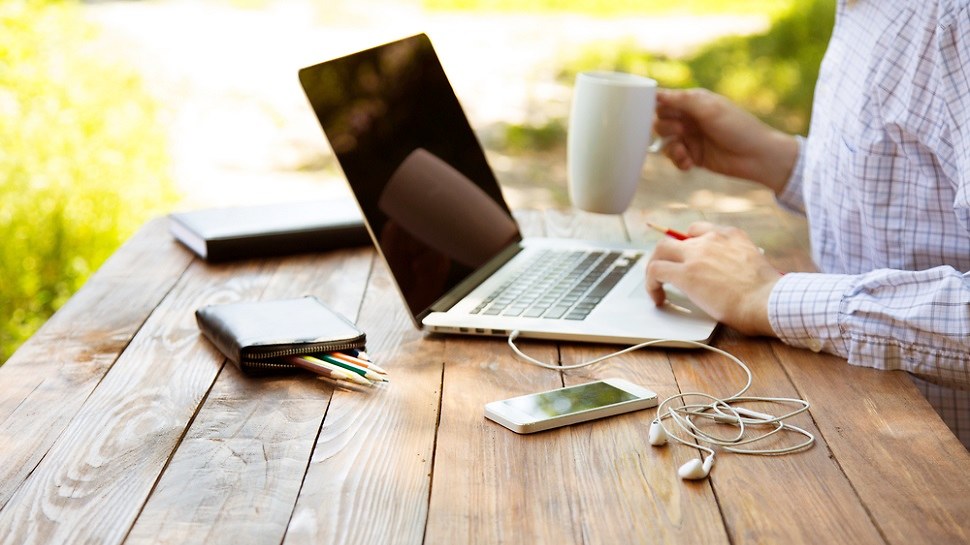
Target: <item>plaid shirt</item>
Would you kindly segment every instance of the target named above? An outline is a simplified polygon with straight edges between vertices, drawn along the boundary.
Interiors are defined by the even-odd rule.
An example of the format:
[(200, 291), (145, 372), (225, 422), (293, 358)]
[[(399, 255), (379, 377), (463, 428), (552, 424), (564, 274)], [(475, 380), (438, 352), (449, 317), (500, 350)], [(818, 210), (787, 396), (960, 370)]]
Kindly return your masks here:
[(769, 318), (776, 333), (787, 344), (839, 354), (852, 364), (884, 369), (902, 369), (914, 374), (914, 381), (964, 444), (970, 449), (970, 215), (970, 0), (880, 0), (849, 2), (839, 1), (833, 35), (820, 69), (809, 136), (802, 142), (796, 167), (779, 201), (790, 209), (806, 213), (809, 220), (814, 260), (822, 274), (790, 273), (780, 280), (769, 298)]

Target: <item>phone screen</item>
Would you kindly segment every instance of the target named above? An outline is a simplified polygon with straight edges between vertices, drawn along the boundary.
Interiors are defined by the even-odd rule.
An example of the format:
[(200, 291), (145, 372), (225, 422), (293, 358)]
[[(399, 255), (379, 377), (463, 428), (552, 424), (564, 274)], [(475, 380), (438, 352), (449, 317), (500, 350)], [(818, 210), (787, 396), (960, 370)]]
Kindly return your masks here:
[(595, 382), (543, 393), (506, 400), (502, 402), (537, 419), (560, 416), (638, 399), (634, 395), (604, 382)]

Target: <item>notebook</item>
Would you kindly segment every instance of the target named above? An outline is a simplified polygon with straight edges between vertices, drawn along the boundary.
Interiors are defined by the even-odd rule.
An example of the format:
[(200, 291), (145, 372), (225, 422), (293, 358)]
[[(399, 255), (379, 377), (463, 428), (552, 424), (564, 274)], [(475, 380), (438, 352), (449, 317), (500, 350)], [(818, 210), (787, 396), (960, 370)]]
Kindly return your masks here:
[(356, 206), (351, 199), (336, 199), (230, 207), (210, 208), (170, 213), (169, 230), (174, 237), (202, 258), (210, 262), (214, 262), (320, 251), (370, 244), (370, 239)]
[(448, 80), (428, 36), (420, 34), (299, 70), (299, 79), (357, 201), (371, 237), (387, 265), (416, 327), (439, 333), (506, 336), (516, 329), (521, 337), (628, 344), (660, 339), (708, 342), (718, 324), (678, 293), (668, 292), (673, 304), (656, 308), (644, 287), (645, 263), (653, 248), (567, 239), (523, 238), (479, 143)]

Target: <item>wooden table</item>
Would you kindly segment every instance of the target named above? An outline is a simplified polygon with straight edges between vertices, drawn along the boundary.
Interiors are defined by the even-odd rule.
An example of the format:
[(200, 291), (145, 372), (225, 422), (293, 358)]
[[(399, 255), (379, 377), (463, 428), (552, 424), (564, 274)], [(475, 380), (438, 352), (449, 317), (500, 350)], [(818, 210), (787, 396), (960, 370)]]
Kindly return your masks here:
[[(709, 481), (683, 482), (675, 470), (698, 451), (682, 446), (650, 447), (646, 440), (651, 410), (527, 436), (518, 436), (482, 417), (488, 401), (609, 376), (622, 376), (667, 396), (686, 389), (729, 395), (739, 388), (740, 372), (712, 353), (689, 350), (643, 350), (578, 372), (558, 373), (520, 363), (501, 339), (426, 336), (412, 327), (385, 268), (370, 249), (221, 265), (202, 263), (170, 239), (163, 219), (146, 224), (0, 371), (0, 535), (3, 543), (429, 543), (835, 543), (970, 543), (970, 457), (903, 373), (855, 368), (843, 360), (721, 330), (714, 343), (747, 361), (756, 375), (752, 395), (801, 396), (814, 405), (794, 422), (817, 435), (819, 443), (807, 452), (775, 458), (720, 454)], [(297, 296), (313, 293), (353, 319), (368, 333), (370, 353), (391, 373), (392, 383), (367, 390), (342, 389), (308, 375), (258, 379), (244, 377), (199, 334), (192, 312), (203, 304)], [(533, 210), (517, 214), (527, 234), (656, 241), (644, 227), (644, 214), (632, 212), (621, 218)], [(748, 226), (779, 266), (791, 270), (809, 267), (800, 226), (770, 207), (757, 206), (741, 210), (708, 210), (708, 218)], [(608, 351), (606, 346), (523, 341), (535, 357), (573, 362)], [(674, 208), (650, 211), (652, 219), (683, 228), (691, 213)]]

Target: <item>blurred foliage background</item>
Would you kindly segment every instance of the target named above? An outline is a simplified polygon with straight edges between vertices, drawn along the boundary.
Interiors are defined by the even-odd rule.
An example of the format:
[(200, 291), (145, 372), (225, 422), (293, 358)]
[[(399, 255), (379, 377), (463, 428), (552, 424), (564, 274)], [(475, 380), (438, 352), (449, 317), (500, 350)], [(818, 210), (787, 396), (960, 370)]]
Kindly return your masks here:
[(565, 64), (560, 73), (561, 78), (574, 79), (577, 72), (592, 69), (606, 69), (645, 74), (657, 79), (661, 86), (675, 88), (704, 87), (725, 95), (773, 126), (790, 132), (803, 134), (807, 131), (818, 68), (825, 51), (834, 24), (835, 0), (805, 0), (778, 12), (766, 33), (753, 36), (732, 36), (718, 40), (685, 59), (656, 56), (626, 44), (607, 43), (589, 49)]
[(107, 257), (149, 217), (170, 207), (176, 197), (168, 175), (165, 133), (159, 126), (161, 111), (134, 69), (109, 63), (104, 51), (93, 49), (95, 29), (83, 23), (73, 2), (6, 0), (0, 3), (0, 229), (3, 235), (0, 257), (0, 354), (1, 363), (85, 282)]
[[(671, 88), (703, 87), (723, 94), (771, 125), (791, 133), (807, 134), (818, 69), (833, 28), (836, 0), (806, 0), (796, 3), (776, 2), (771, 26), (766, 33), (750, 36), (732, 36), (717, 40), (684, 58), (672, 58), (644, 51), (627, 42), (605, 42), (587, 47), (563, 61), (557, 77), (565, 83), (571, 83), (578, 72), (589, 70), (614, 70), (647, 75), (657, 80), (660, 86)], [(511, 125), (506, 130), (506, 151), (516, 154), (538, 149), (549, 149), (565, 145), (567, 120), (553, 118), (540, 125)], [(722, 7), (729, 4), (712, 0), (697, 0), (696, 4), (716, 4)], [(598, 0), (574, 0), (596, 4)], [(476, 0), (452, 0), (456, 3)]]
[[(116, 63), (93, 25), (85, 22), (79, 0), (3, 0), (0, 4), (0, 234), (0, 364), (85, 282), (107, 257), (148, 219), (171, 210), (179, 198), (172, 179), (165, 104), (152, 94), (136, 67)], [(670, 58), (637, 49), (632, 43), (605, 42), (563, 54), (557, 72), (561, 83), (570, 85), (577, 71), (589, 69), (623, 70), (651, 75), (668, 87), (703, 86), (727, 95), (771, 124), (793, 132), (806, 132), (817, 69), (832, 27), (835, 0), (406, 0), (431, 11), (490, 12), (571, 13), (600, 17), (768, 13), (773, 23), (763, 35), (719, 39), (683, 58)], [(500, 151), (524, 155), (565, 146), (566, 119), (553, 117), (538, 125), (507, 126)], [(213, 0), (259, 9), (269, 0)]]

